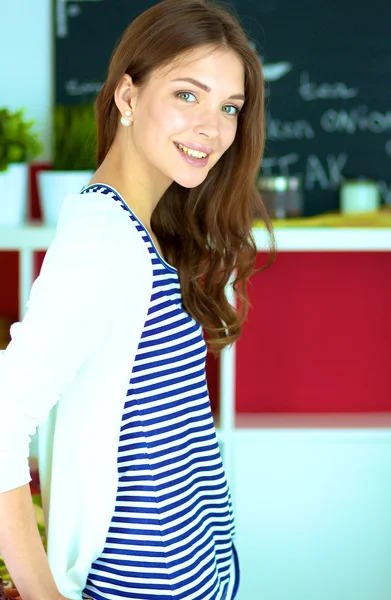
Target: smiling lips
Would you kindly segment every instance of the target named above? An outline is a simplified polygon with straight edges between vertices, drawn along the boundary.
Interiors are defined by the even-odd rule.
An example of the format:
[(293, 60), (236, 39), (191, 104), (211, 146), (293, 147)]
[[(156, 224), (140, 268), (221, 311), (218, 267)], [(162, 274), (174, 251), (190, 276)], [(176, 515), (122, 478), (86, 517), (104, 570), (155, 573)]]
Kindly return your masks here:
[(180, 143), (182, 142), (175, 141), (174, 144), (178, 147), (180, 147), (186, 151), (190, 151), (191, 154), (193, 153), (191, 151), (195, 151), (195, 153), (201, 153), (205, 155), (209, 155), (213, 153), (214, 149), (210, 147), (204, 145), (188, 142)]
[(183, 152), (187, 155), (191, 156), (195, 158), (202, 159), (206, 158), (209, 154), (196, 150), (190, 149), (182, 144), (178, 144), (177, 147)]
[(206, 166), (209, 158), (209, 154), (195, 150), (190, 149), (183, 145), (179, 143), (174, 143), (174, 144), (184, 160), (189, 163), (195, 166), (202, 167)]

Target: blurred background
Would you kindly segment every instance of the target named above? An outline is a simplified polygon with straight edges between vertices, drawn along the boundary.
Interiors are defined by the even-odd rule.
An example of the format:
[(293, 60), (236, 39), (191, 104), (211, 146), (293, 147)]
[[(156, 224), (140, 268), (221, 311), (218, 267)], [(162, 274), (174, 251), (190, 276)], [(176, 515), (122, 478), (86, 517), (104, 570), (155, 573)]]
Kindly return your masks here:
[[(353, 0), (241, 0), (225, 2), (235, 10), (264, 68), (267, 144), (257, 184), (276, 229), (278, 257), (271, 269), (253, 276), (249, 291), (252, 307), (240, 341), (216, 360), (208, 356), (207, 371), (211, 402), (234, 503), (242, 578), (238, 600), (391, 600), (391, 135), (391, 9), (385, 0), (359, 4)], [(9, 326), (24, 316), (31, 284), (38, 274), (46, 249), (54, 236), (59, 207), (66, 194), (80, 190), (94, 171), (95, 127), (92, 104), (103, 82), (114, 44), (130, 21), (155, 2), (148, 0), (0, 0), (0, 349), (9, 343)], [(254, 221), (254, 234), (259, 250), (258, 267), (266, 262), (266, 237), (261, 222)], [(36, 439), (31, 440), (32, 489), (39, 507), (39, 482), (36, 476)], [(7, 574), (0, 562), (0, 573)]]

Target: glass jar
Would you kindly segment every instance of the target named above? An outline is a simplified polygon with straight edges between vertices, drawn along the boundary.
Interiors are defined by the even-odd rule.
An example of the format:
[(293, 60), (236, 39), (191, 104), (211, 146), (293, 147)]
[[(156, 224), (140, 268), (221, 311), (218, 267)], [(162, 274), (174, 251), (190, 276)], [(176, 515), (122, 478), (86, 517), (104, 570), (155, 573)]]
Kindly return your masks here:
[(260, 193), (267, 212), (272, 219), (280, 219), (298, 217), (302, 215), (304, 202), (300, 179), (297, 177), (288, 177), (280, 176), (264, 177), (260, 176), (257, 181), (257, 188)]

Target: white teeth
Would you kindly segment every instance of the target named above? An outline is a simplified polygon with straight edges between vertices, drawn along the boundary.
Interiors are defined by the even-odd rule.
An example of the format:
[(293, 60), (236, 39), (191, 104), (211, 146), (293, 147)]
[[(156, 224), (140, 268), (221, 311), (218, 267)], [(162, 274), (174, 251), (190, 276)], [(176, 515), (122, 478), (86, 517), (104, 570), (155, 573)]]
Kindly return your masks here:
[(190, 149), (185, 146), (181, 145), (183, 144), (178, 144), (178, 146), (181, 150), (187, 154), (188, 154), (197, 158), (204, 158), (208, 155), (204, 153), (199, 151)]

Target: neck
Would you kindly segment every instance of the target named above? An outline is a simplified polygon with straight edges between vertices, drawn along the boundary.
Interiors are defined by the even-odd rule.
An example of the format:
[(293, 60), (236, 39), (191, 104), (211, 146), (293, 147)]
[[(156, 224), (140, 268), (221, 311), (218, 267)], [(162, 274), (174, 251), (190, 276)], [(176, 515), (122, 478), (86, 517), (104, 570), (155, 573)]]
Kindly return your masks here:
[(105, 183), (113, 187), (119, 192), (126, 203), (142, 222), (144, 226), (150, 229), (151, 216), (161, 197), (172, 182), (152, 165), (142, 161), (140, 156), (136, 152), (124, 151), (123, 144), (116, 138), (104, 160), (95, 173), (90, 183)]

